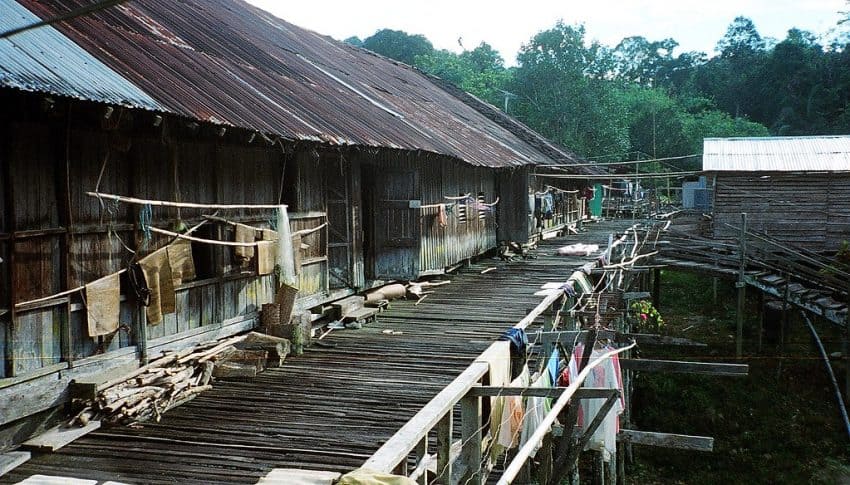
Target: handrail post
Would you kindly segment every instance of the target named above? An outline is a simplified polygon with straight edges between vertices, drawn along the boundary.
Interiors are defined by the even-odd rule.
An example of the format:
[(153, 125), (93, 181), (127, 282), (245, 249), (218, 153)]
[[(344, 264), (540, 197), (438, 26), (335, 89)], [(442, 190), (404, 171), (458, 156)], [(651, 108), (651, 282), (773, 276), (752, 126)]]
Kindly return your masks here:
[(452, 479), (452, 464), (451, 453), (453, 429), (453, 412), (450, 408), (445, 415), (436, 426), (437, 436), (437, 482), (449, 485)]
[[(426, 434), (419, 443), (414, 450), (415, 460), (416, 463), (420, 463), (422, 460), (426, 460), (428, 456), (428, 435)], [(425, 470), (416, 480), (419, 485), (429, 485), (427, 466)]]
[(746, 294), (745, 272), (746, 268), (746, 247), (747, 225), (747, 213), (741, 213), (741, 231), (739, 245), (740, 258), (738, 280), (736, 284), (738, 296), (737, 298), (736, 325), (736, 359), (741, 360), (743, 352), (743, 330), (744, 310)]
[(466, 467), (466, 473), (460, 482), (469, 485), (481, 485), (482, 481), (482, 406), (481, 397), (468, 395), (461, 399), (461, 440), (462, 444), (461, 453), (462, 462)]

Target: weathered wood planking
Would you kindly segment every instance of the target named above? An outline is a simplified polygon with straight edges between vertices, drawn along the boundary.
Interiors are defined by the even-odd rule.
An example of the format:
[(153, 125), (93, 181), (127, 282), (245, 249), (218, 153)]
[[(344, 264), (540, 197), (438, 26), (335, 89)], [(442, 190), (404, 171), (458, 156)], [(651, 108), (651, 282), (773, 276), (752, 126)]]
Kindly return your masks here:
[(62, 448), (77, 439), (100, 428), (102, 422), (98, 421), (92, 421), (81, 427), (74, 426), (70, 427), (58, 426), (46, 431), (46, 432), (28, 440), (22, 444), (24, 448), (35, 451), (50, 452), (54, 452)]
[(730, 239), (737, 236), (735, 229), (728, 226), (740, 226), (740, 212), (748, 213), (748, 225), (751, 230), (766, 233), (787, 243), (799, 244), (816, 251), (835, 251), (850, 232), (850, 221), (847, 216), (850, 212), (850, 174), (810, 173), (792, 173), (770, 172), (768, 178), (763, 178), (764, 173), (718, 173), (714, 210), (714, 237)]
[[(500, 271), (479, 275), (485, 264), (479, 263), (452, 275), (452, 284), (440, 287), (417, 307), (413, 301), (397, 300), (376, 322), (356, 331), (335, 331), (322, 340), (335, 348), (310, 347), (303, 356), (288, 359), (282, 368), (266, 370), (251, 382), (222, 383), (193, 401), (166, 414), (160, 423), (150, 423), (139, 429), (118, 428), (95, 431), (47, 458), (39, 457), (12, 474), (12, 479), (35, 473), (47, 473), (61, 467), (64, 475), (149, 483), (198, 482), (211, 483), (254, 483), (273, 468), (284, 467), (346, 472), (358, 467), (427, 403), (469, 365), (488, 346), (541, 299), (532, 294), (542, 283), (561, 280), (586, 259), (554, 257), (550, 252), (564, 240), (545, 241), (539, 259), (497, 264)], [(604, 223), (581, 235), (583, 241), (605, 243), (608, 230), (630, 224)], [(383, 334), (384, 329), (402, 333)]]

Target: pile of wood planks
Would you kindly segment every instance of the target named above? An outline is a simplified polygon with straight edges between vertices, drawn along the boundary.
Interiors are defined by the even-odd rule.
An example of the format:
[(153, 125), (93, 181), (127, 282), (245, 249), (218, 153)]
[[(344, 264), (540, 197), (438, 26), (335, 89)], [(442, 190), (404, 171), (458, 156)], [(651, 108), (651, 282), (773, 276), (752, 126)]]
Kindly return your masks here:
[(247, 334), (207, 343), (162, 357), (126, 375), (99, 385), (93, 397), (75, 399), (73, 403), (81, 409), (71, 421), (71, 425), (84, 426), (95, 419), (105, 423), (125, 425), (153, 419), (159, 421), (162, 414), (192, 399), (202, 392), (212, 388), (212, 379), (241, 379), (252, 378), (266, 368), (280, 366), (290, 351), (289, 340), (253, 332)]

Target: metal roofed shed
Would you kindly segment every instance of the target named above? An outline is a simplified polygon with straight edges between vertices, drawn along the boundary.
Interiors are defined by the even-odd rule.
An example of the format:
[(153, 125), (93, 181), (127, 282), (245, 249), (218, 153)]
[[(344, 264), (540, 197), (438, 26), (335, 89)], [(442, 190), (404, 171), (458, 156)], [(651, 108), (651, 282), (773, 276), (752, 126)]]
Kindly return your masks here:
[(734, 171), (749, 172), (770, 171), (793, 172), (822, 171), (850, 171), (850, 135), (836, 136), (733, 138), (708, 138), (704, 139), (703, 170), (722, 172)]
[(742, 213), (747, 213), (749, 230), (765, 233), (782, 241), (816, 251), (831, 252), (838, 250), (842, 242), (850, 238), (850, 136), (814, 136), (810, 137), (710, 138), (704, 141), (703, 169), (714, 179), (710, 184), (714, 186), (714, 237), (732, 239), (738, 237)]

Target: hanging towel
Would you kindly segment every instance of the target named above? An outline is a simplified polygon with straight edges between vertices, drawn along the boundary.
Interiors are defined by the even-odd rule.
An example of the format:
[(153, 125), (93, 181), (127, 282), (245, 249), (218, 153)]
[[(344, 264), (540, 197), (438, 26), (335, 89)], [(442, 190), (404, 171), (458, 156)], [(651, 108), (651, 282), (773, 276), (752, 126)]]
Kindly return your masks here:
[(184, 282), (196, 279), (196, 272), (193, 259), (191, 241), (179, 238), (167, 247), (168, 259), (171, 269), (173, 284), (174, 287), (181, 286)]
[(291, 235), (293, 257), (294, 273), (296, 275), (300, 275), (302, 268), (302, 264), (304, 248), (305, 245), (302, 242), (303, 237), (299, 234)]
[(581, 290), (581, 294), (589, 293), (593, 293), (593, 286), (588, 278), (586, 274), (580, 271), (575, 271), (567, 282), (572, 281), (578, 285)]
[[(488, 386), (505, 387), (510, 383), (510, 364), (511, 360), (510, 353), (510, 343), (506, 341), (494, 343), (482, 356), (482, 360), (489, 365)], [(498, 436), (505, 402), (505, 397), (501, 396), (495, 396), (490, 398), (489, 432), (492, 440), (496, 440)], [(503, 450), (496, 446), (491, 447), (491, 457), (496, 458)]]
[[(510, 396), (505, 398), (505, 405), (502, 410), (501, 424), (498, 435), (497, 444), (504, 449), (509, 449), (517, 446), (521, 433), (525, 410), (523, 406), (523, 396)], [(527, 366), (524, 366), (523, 370), (519, 376), (510, 383), (510, 387), (528, 387), (529, 383), (529, 371)]]
[(446, 204), (439, 204), (438, 212), (437, 217), (437, 221), (440, 227), (447, 227), (447, 219)]
[(113, 274), (85, 285), (88, 331), (89, 337), (94, 337), (112, 334), (118, 330), (120, 311), (120, 278), (118, 274)]
[[(256, 230), (249, 226), (237, 223), (235, 227), (235, 241), (242, 243), (255, 242)], [(254, 258), (255, 251), (253, 246), (240, 246), (234, 248), (234, 255), (240, 262)]]
[(257, 252), (258, 274), (261, 275), (273, 274), (277, 259), (278, 237), (277, 232), (267, 229), (262, 229), (262, 241), (257, 247)]
[(167, 248), (161, 248), (139, 261), (150, 293), (150, 302), (146, 311), (148, 323), (155, 325), (162, 322), (164, 314), (174, 313), (176, 309), (176, 302), (174, 290), (172, 273), (168, 258)]
[[(526, 399), (525, 413), (519, 445), (522, 448), (540, 426), (551, 408), (550, 398), (541, 397), (530, 397)], [(543, 372), (535, 379), (531, 385), (534, 388), (552, 388), (552, 383), (548, 372)], [(538, 443), (529, 455), (533, 458), (543, 443)]]

